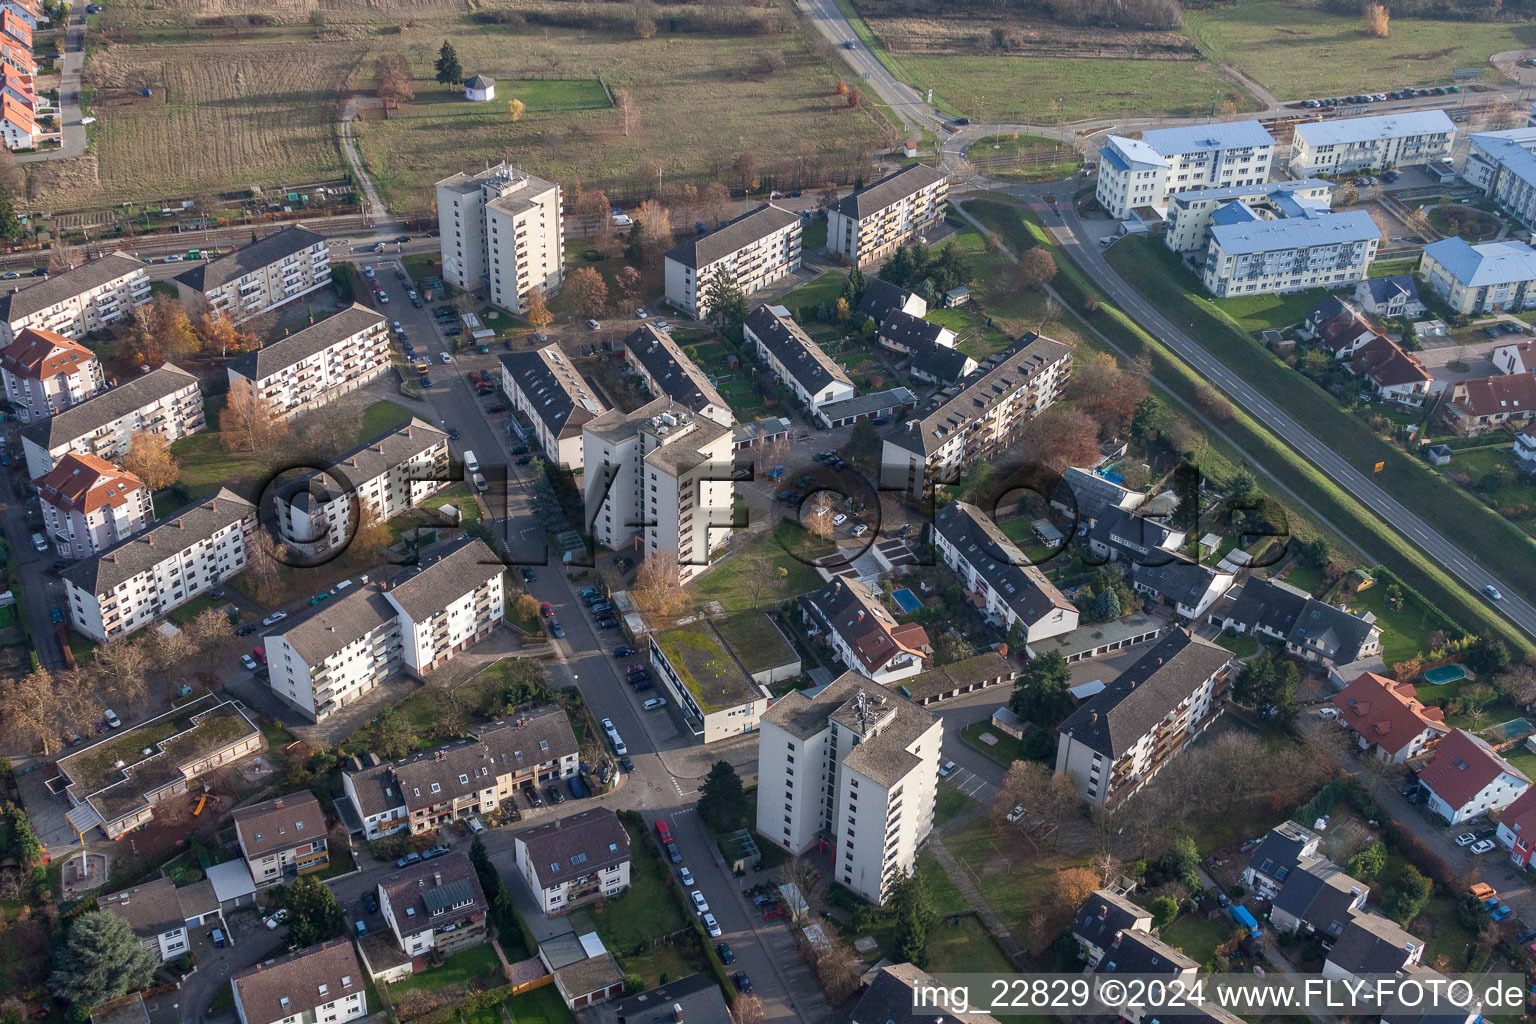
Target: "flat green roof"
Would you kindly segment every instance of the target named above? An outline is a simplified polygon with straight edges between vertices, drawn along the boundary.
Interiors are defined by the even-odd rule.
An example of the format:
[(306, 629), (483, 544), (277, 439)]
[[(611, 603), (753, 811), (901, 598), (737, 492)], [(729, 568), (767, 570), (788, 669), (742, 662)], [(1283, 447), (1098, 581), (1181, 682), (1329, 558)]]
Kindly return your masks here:
[(744, 666), (736, 660), (719, 634), (708, 621), (701, 621), (652, 634), (652, 640), (665, 656), (702, 711), (709, 713), (735, 707), (765, 697)]
[(748, 673), (755, 673), (780, 666), (798, 660), (798, 655), (768, 614), (757, 609), (740, 613), (714, 622), (715, 629)]

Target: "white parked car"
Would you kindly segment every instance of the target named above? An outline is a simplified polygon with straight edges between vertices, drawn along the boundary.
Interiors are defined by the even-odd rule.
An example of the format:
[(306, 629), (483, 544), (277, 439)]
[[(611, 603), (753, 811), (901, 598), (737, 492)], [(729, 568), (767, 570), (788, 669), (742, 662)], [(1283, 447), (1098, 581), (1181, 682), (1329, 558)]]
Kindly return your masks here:
[(443, 364), (447, 365), (451, 364), (452, 360), (450, 353), (446, 352), (440, 352), (440, 360)]
[(1319, 707), (1316, 712), (1317, 716), (1327, 719), (1334, 719), (1338, 717), (1339, 713), (1338, 709), (1334, 707)]
[(80, 119), (80, 125), (88, 125), (96, 122), (96, 118), (89, 116), (85, 116)]
[(353, 581), (350, 579), (345, 579), (336, 585), (335, 590), (338, 592), (346, 589), (353, 585)]
[(123, 723), (112, 709), (109, 708), (104, 711), (104, 719), (106, 723), (110, 728), (115, 729), (121, 728)]
[(647, 312), (643, 309), (637, 309), (635, 312), (638, 319), (644, 320), (648, 318)]
[(1006, 820), (1011, 823), (1017, 822), (1024, 816), (1024, 809), (1023, 805), (1017, 805), (1006, 815)]
[(833, 524), (837, 526), (842, 525), (848, 521), (849, 517), (846, 513), (838, 513), (833, 518)]
[(868, 529), (866, 524), (861, 523), (854, 526), (850, 532), (852, 537), (861, 537)]
[(708, 935), (713, 938), (722, 936), (722, 930), (712, 914), (705, 913), (702, 919), (707, 931)]
[(1470, 853), (1477, 855), (1481, 855), (1492, 851), (1495, 847), (1495, 843), (1491, 840), (1486, 839), (1477, 842), (1470, 847)]
[(709, 909), (708, 903), (700, 890), (695, 889), (691, 893), (691, 898), (697, 912), (701, 914), (708, 913)]
[(472, 483), (477, 492), (483, 493), (488, 490), (488, 484), (486, 479), (482, 473), (473, 473), (471, 479)]
[(590, 330), (595, 331), (599, 330), (601, 326), (600, 322), (594, 319), (589, 319), (586, 323), (586, 325)]
[(286, 921), (288, 917), (288, 910), (285, 908), (280, 908), (271, 915), (264, 919), (267, 929), (276, 929), (278, 925)]
[(249, 671), (255, 672), (259, 665), (251, 654), (245, 654), (241, 656), (242, 665)]
[(284, 611), (277, 611), (268, 616), (261, 621), (264, 626), (270, 626), (286, 618), (288, 614)]
[(168, 264), (180, 262), (184, 260), (183, 256), (179, 254), (174, 254), (164, 258), (163, 262)]
[(694, 879), (688, 867), (684, 866), (679, 869), (680, 878), (682, 883), (686, 886), (692, 886), (694, 883)]
[(1471, 833), (1464, 833), (1457, 836), (1455, 841), (1458, 846), (1469, 846), (1476, 842), (1476, 836)]

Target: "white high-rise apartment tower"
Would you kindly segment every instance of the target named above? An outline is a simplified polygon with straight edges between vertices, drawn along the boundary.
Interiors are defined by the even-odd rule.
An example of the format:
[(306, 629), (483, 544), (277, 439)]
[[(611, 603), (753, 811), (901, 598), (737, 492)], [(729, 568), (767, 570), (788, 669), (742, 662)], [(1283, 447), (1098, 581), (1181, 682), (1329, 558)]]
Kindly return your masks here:
[(444, 281), (473, 292), (483, 287), (490, 302), (519, 313), (525, 312), (524, 298), (531, 288), (539, 287), (548, 297), (563, 285), (563, 239), (562, 194), (559, 186), (502, 163), (474, 175), (459, 173), (436, 183)]

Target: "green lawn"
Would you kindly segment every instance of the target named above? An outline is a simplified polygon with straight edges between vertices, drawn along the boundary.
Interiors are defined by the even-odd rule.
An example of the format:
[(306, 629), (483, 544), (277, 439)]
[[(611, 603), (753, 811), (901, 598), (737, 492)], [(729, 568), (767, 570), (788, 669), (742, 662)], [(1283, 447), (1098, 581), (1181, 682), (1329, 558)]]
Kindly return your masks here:
[(192, 600), (168, 613), (167, 617), (179, 626), (185, 626), (189, 624), (205, 611), (228, 603), (226, 599), (217, 599), (205, 594), (198, 596)]
[(970, 145), (965, 155), (978, 169), (990, 176), (1007, 180), (1028, 181), (1054, 180), (1069, 177), (1079, 171), (1082, 165), (1081, 155), (1069, 144), (1060, 140), (1028, 133), (1012, 133), (1004, 135), (989, 136)]
[[(993, 727), (990, 721), (980, 721), (964, 727), (961, 733), (962, 737), (967, 744), (1002, 766), (1009, 767), (1016, 760), (1029, 760), (1024, 752), (1022, 742)], [(983, 732), (989, 732), (998, 740), (994, 745), (983, 742), (980, 737)]]
[(575, 1017), (565, 1004), (555, 985), (548, 985), (510, 998), (503, 1003), (503, 1007), (510, 1018), (497, 1016), (492, 1024), (503, 1024), (507, 1018), (520, 1024), (573, 1024)]
[(456, 953), (446, 958), (440, 966), (389, 985), (387, 991), (395, 997), (402, 993), (415, 990), (435, 991), (450, 985), (462, 985), (468, 988), (473, 982), (500, 974), (500, 966), (494, 951), (490, 945), (486, 944)]
[(957, 349), (978, 361), (1008, 346), (1014, 339), (1002, 331), (986, 323), (984, 316), (975, 305), (968, 303), (957, 307), (932, 310), (924, 319), (950, 329), (957, 337)]
[(598, 79), (503, 79), (498, 77), (495, 86), (495, 100), (484, 103), (466, 101), (462, 87), (445, 87), (430, 79), (417, 80), (414, 84), (415, 97), (412, 102), (402, 104), (390, 115), (394, 118), (467, 116), (507, 118), (508, 101), (517, 99), (524, 103), (526, 113), (606, 108), (610, 106), (607, 94)]
[(1015, 969), (975, 915), (967, 913), (958, 918), (958, 924), (951, 924), (950, 917), (942, 917), (929, 927), (927, 935), (928, 969), (935, 973), (984, 973), (994, 975), (1012, 975)]
[(1420, 260), (1416, 259), (1377, 261), (1372, 263), (1369, 274), (1370, 278), (1380, 278), (1411, 274), (1417, 269)]
[[(647, 989), (660, 984), (663, 975), (670, 979), (682, 978), (701, 969), (701, 965), (696, 963), (677, 945), (659, 945), (642, 953), (626, 955), (621, 952), (615, 953), (625, 974), (639, 977)], [(521, 1024), (521, 1018), (516, 1019)]]
[(803, 228), (802, 237), (802, 251), (807, 254), (818, 252), (826, 248), (827, 243), (828, 223), (825, 218), (816, 218)]
[(447, 487), (422, 503), (422, 509), (435, 512), (447, 504), (454, 504), (461, 512), (461, 522), (466, 523), (476, 521), (481, 518), (480, 508), (474, 499), (466, 483), (459, 481)]
[(1393, 18), (1389, 39), (1367, 39), (1358, 17), (1328, 14), (1318, 5), (1272, 0), (1247, 0), (1242, 4), (1185, 12), (1184, 29), (1212, 61), (1232, 61), (1282, 99), (1291, 100), (1372, 90), (1381, 91), (1413, 85), (1437, 85), (1449, 82), (1452, 69), (1485, 67), (1491, 54), (1536, 46), (1536, 24)]
[(1359, 613), (1368, 611), (1373, 613), (1382, 629), (1382, 659), (1390, 666), (1424, 652), (1428, 635), (1441, 626), (1435, 610), (1418, 604), (1406, 596), (1399, 610), (1390, 610), (1387, 606), (1387, 587), (1378, 585), (1358, 592), (1348, 603), (1350, 610)]
[(819, 321), (815, 315), (819, 307), (825, 306), (831, 313), (847, 282), (847, 278), (842, 273), (828, 272), (789, 292), (774, 304), (786, 307), (804, 330), (815, 339), (820, 341), (841, 335), (841, 331), (829, 321)]
[(819, 574), (803, 559), (790, 552), (811, 556), (828, 553), (831, 548), (830, 543), (813, 538), (798, 523), (783, 519), (770, 530), (755, 537), (728, 561), (713, 568), (689, 586), (700, 601), (718, 600), (727, 612), (733, 613), (753, 608), (754, 602), (737, 568), (754, 552), (765, 555), (775, 567), (783, 569), (785, 574), (776, 577), (757, 597), (756, 606), (761, 607), (816, 589), (823, 582)]
[(1257, 653), (1259, 645), (1257, 640), (1250, 634), (1225, 631), (1216, 638), (1216, 643), (1240, 658), (1248, 657)]
[(1307, 313), (1327, 296), (1325, 289), (1308, 289), (1281, 295), (1260, 295), (1213, 299), (1211, 304), (1224, 312), (1244, 330), (1256, 333), (1266, 329), (1282, 329), (1300, 324)]
[(617, 898), (588, 905), (584, 910), (591, 915), (600, 936), (612, 952), (628, 950), (661, 935), (670, 934), (684, 927), (687, 923), (669, 887), (667, 868), (645, 847), (647, 836), (630, 831), (630, 842), (636, 853), (631, 862), (631, 886)]
[(1216, 949), (1230, 939), (1236, 928), (1231, 919), (1223, 912), (1213, 920), (1207, 920), (1202, 913), (1197, 911), (1185, 915), (1161, 930), (1161, 937), (1170, 945), (1180, 950), (1202, 965), (1210, 959)]
[(934, 819), (934, 825), (939, 826), (964, 813), (975, 805), (975, 801), (952, 786), (939, 785), (936, 792)]

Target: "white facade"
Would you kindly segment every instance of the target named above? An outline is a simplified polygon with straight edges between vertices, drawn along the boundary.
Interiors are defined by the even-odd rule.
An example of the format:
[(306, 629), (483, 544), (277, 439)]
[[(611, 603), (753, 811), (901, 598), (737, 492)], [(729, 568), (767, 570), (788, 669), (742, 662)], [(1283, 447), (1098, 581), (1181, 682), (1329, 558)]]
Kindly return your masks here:
[(1100, 151), (1099, 176), (1095, 197), (1111, 219), (1127, 220), (1135, 209), (1144, 207), (1162, 211), (1172, 194), (1195, 190), (1259, 185), (1267, 180), (1274, 149), (1274, 140), (1257, 121), (1249, 120), (1145, 131), (1138, 141), (1112, 135)]
[(517, 834), (514, 847), (516, 868), (545, 917), (560, 916), (583, 904), (620, 895), (631, 883), (631, 856), (629, 840), (615, 813), (605, 807), (571, 815)]
[(392, 587), (384, 596), (398, 613), (403, 667), (419, 677), (447, 662), (459, 652), (487, 637), (503, 621), (505, 594), (501, 563), (493, 551), (482, 542), (475, 540), (459, 546), (411, 578)]
[(647, 652), (662, 684), (680, 709), (695, 738), (706, 744), (737, 737), (756, 730), (769, 702), (769, 692), (742, 666), (710, 622), (698, 622), (649, 633)]
[(1166, 216), (1165, 245), (1174, 252), (1198, 252), (1207, 249), (1213, 216), (1217, 210), (1231, 202), (1243, 202), (1253, 208), (1276, 207), (1276, 216), (1288, 216), (1280, 210), (1301, 204), (1328, 210), (1335, 185), (1321, 179), (1312, 178), (1295, 181), (1262, 182), (1246, 186), (1192, 190), (1169, 195)]
[(35, 482), (45, 527), (60, 557), (68, 559), (82, 558), (106, 549), (144, 529), (154, 513), (148, 490), (136, 476), (94, 456), (66, 455), (50, 473)]
[(759, 306), (744, 323), (744, 340), (755, 348), (758, 355), (803, 405), (815, 409), (853, 398), (857, 392), (850, 378), (797, 324), (785, 306)]
[(328, 243), (323, 236), (297, 223), (230, 253), (189, 269), (174, 279), (182, 303), (201, 298), (212, 311), (225, 313), (238, 324), (325, 288), (331, 283)]
[(517, 352), (501, 357), (503, 392), (512, 406), (526, 415), (532, 425), (535, 437), (546, 459), (556, 465), (574, 470), (582, 468), (584, 455), (583, 425), (607, 412), (607, 408), (597, 397), (559, 346), (552, 344), (531, 352)]
[(685, 241), (667, 253), (664, 262), (665, 294), (668, 301), (695, 319), (703, 319), (710, 314), (705, 296), (716, 275), (728, 275), (747, 296), (797, 271), (801, 265), (802, 220), (797, 214), (766, 205), (724, 225), (709, 234)]
[(20, 330), (29, 327), (56, 332), (68, 338), (77, 339), (90, 331), (109, 326), (138, 306), (151, 301), (150, 281), (143, 263), (125, 254), (112, 254), (0, 297), (0, 334), (8, 345)]
[(105, 389), (104, 374), (100, 363), (89, 349), (58, 334), (23, 328), (11, 344), (0, 351), (0, 378), (5, 400), (18, 407), (18, 416), (24, 422), (36, 422), (93, 397)]
[(301, 619), (288, 621), (278, 632), (267, 633), (264, 640), (272, 691), (318, 723), (342, 708), (357, 701), (400, 668), (402, 647), (399, 621), (392, 608), (371, 583), (329, 601)]
[(524, 297), (535, 287), (548, 296), (558, 292), (563, 283), (563, 198), (559, 186), (502, 163), (472, 176), (458, 174), (437, 183), (437, 202), (444, 281), (474, 292), (484, 287), (489, 301), (521, 314), (526, 311)]
[(1455, 125), (1443, 110), (1401, 112), (1365, 117), (1336, 119), (1296, 125), (1288, 166), (1293, 176), (1306, 177), (1321, 174), (1338, 175), (1360, 170), (1425, 165), (1449, 156), (1455, 138)]
[(1313, 217), (1250, 221), (1212, 226), (1202, 281), (1209, 292), (1220, 297), (1255, 294), (1276, 294), (1316, 287), (1331, 288), (1362, 281), (1368, 274), (1382, 235), (1367, 212), (1357, 210)]
[(880, 260), (892, 254), (898, 246), (914, 239), (942, 221), (946, 208), (948, 177), (943, 171), (920, 164), (913, 164), (888, 176), (876, 183), (835, 203), (828, 211), (828, 248), (857, 266)]
[(1023, 632), (1026, 645), (1076, 630), (1081, 614), (982, 510), (965, 502), (953, 502), (941, 511), (931, 537), (946, 565), (959, 576), (963, 587), (981, 599), (981, 612), (999, 622), (1006, 633), (1016, 622)]
[(241, 357), (227, 368), (231, 389), (252, 387), (275, 414), (285, 419), (356, 390), (390, 369), (391, 359), (386, 318), (357, 303), (316, 324)]
[(142, 431), (157, 434), (169, 442), (200, 432), (207, 427), (198, 378), (170, 363), (26, 428), (21, 436), (30, 479), (45, 476), (66, 453), (93, 454), (110, 461), (120, 461), (128, 450), (132, 436)]
[(1518, 311), (1536, 307), (1536, 251), (1525, 243), (1513, 240), (1472, 245), (1454, 235), (1424, 247), (1419, 270), (1437, 296), (1458, 313), (1469, 315), (1500, 311)]

